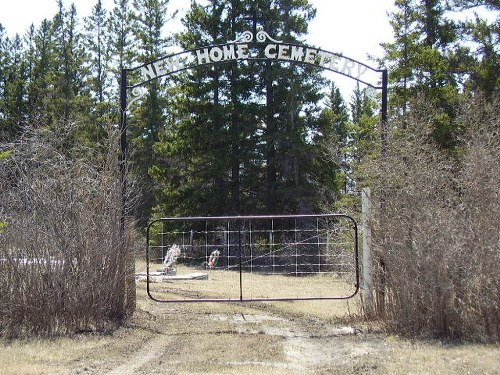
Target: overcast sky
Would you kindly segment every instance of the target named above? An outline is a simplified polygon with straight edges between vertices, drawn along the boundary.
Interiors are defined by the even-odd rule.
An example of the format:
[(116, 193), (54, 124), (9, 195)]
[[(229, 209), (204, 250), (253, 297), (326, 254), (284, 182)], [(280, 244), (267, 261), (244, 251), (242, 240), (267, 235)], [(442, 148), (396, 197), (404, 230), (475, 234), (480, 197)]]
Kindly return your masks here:
[[(392, 40), (392, 31), (388, 21), (387, 12), (393, 9), (393, 0), (309, 0), (317, 9), (317, 17), (310, 25), (307, 42), (328, 51), (341, 53), (349, 57), (375, 67), (376, 63), (368, 60), (368, 55), (380, 57), (382, 53), (379, 43)], [(17, 33), (24, 34), (32, 23), (37, 27), (44, 18), (51, 18), (57, 13), (57, 0), (0, 0), (0, 21), (10, 37)], [(74, 2), (80, 19), (90, 14), (92, 8), (95, 4), (95, 0), (63, 0), (65, 7), (69, 8), (70, 4)], [(171, 10), (179, 9), (181, 15), (189, 6), (191, 0), (171, 0)], [(338, 86), (346, 86), (345, 90), (349, 90), (348, 86), (353, 85), (353, 81), (343, 77), (338, 77)], [(113, 0), (103, 0), (104, 6), (110, 11), (113, 6)]]

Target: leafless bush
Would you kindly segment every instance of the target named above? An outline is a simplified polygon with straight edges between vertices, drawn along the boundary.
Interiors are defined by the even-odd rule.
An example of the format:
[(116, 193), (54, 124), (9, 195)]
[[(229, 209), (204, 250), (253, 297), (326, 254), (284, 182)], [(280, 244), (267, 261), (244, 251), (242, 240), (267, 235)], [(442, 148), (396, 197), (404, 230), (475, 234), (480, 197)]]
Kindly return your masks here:
[(125, 257), (127, 242), (122, 230), (122, 193), (119, 171), (116, 139), (111, 135), (108, 152), (100, 153), (85, 147), (75, 140), (75, 130), (70, 126), (62, 126), (57, 130), (38, 129), (32, 131), (15, 144), (1, 146), (11, 151), (0, 162), (0, 221), (6, 223), (0, 236), (0, 334), (9, 337), (20, 337), (33, 334), (40, 335), (64, 334), (81, 331), (108, 329), (126, 316)]
[(378, 313), (386, 319), (389, 328), (399, 332), (482, 341), (500, 341), (500, 280), (498, 273), (500, 266), (500, 198), (500, 130), (498, 101), (493, 103), (475, 99), (462, 104), (460, 121), (468, 130), (461, 140), (460, 148), (455, 154), (441, 150), (432, 141), (431, 119), (436, 117), (436, 111), (423, 102), (414, 103), (414, 109), (408, 118), (391, 124), (393, 129), (387, 153), (373, 168), (379, 186), (378, 219), (374, 226), (374, 238), (379, 268), (376, 276), (378, 291)]

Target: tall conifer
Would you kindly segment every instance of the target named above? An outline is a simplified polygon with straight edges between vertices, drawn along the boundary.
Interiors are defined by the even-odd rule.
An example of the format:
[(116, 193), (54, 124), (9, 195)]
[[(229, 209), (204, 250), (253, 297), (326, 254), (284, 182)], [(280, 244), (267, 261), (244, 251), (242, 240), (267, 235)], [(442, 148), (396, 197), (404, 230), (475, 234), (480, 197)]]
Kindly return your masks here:
[[(133, 168), (135, 173), (142, 185), (143, 198), (141, 204), (139, 214), (141, 223), (145, 223), (151, 215), (151, 210), (155, 204), (155, 199), (154, 195), (155, 185), (150, 176), (149, 169), (156, 164), (152, 146), (158, 141), (158, 134), (166, 126), (166, 118), (164, 112), (167, 104), (165, 99), (164, 88), (159, 80), (153, 80), (145, 85), (148, 91), (140, 106), (135, 109), (129, 123), (129, 132), (131, 152), (134, 156)], [(137, 63), (143, 63), (152, 61), (164, 55), (168, 42), (164, 29), (170, 19), (168, 17), (168, 10), (169, 0), (133, 0), (134, 11), (132, 15), (134, 36), (137, 43)]]
[[(323, 83), (317, 70), (308, 67), (268, 62), (240, 61), (195, 69), (177, 76), (180, 83), (175, 103), (175, 121), (163, 134), (155, 149), (164, 163), (153, 168), (154, 177), (163, 185), (159, 210), (168, 214), (233, 214), (275, 212), (309, 212), (315, 209), (317, 181), (311, 173), (313, 158), (310, 131), (316, 126), (315, 119), (319, 114), (320, 88)], [(186, 31), (178, 36), (179, 43), (185, 50), (234, 40), (241, 32), (248, 30), (254, 33), (261, 28), (277, 38), (289, 42), (299, 42), (307, 30), (307, 23), (314, 15), (313, 9), (303, 1), (254, 2), (248, 1), (235, 1), (227, 2), (212, 0), (205, 7), (194, 1), (184, 21)]]

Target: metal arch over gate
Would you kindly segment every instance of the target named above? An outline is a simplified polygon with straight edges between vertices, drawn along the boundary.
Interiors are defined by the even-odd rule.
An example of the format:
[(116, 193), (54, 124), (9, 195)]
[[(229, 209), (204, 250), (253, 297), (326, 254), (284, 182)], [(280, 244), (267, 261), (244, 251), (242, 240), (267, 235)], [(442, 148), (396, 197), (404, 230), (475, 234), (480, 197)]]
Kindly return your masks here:
[[(140, 87), (147, 82), (197, 67), (243, 61), (269, 61), (309, 65), (340, 74), (355, 80), (377, 90), (381, 90), (381, 147), (385, 148), (387, 109), (388, 74), (386, 69), (376, 69), (354, 59), (336, 53), (305, 45), (284, 42), (270, 37), (266, 31), (254, 29), (256, 32), (245, 31), (237, 38), (224, 44), (202, 47), (195, 49), (178, 52), (158, 59), (133, 68), (122, 68), (120, 86), (120, 125), (122, 162), (125, 163), (127, 151), (127, 113), (131, 105), (147, 93), (146, 89)], [(133, 98), (128, 103), (127, 90), (131, 90)]]
[(147, 292), (150, 298), (158, 302), (239, 302), (262, 301), (317, 300), (340, 300), (352, 298), (359, 292), (358, 235), (356, 222), (350, 216), (338, 214), (317, 215), (290, 215), (162, 218), (150, 222), (147, 231), (147, 257), (146, 272), (138, 274), (138, 279), (147, 282)]
[[(147, 271), (144, 275), (147, 282), (148, 295), (154, 300), (163, 302), (196, 301), (245, 301), (343, 299), (352, 298), (359, 291), (358, 235), (356, 222), (348, 215), (326, 215), (272, 216), (200, 218), (171, 218), (155, 220), (148, 227)], [(198, 67), (245, 61), (260, 61), (303, 64), (344, 75), (381, 92), (381, 147), (384, 152), (386, 135), (388, 77), (386, 69), (375, 69), (363, 63), (340, 54), (305, 45), (290, 43), (274, 39), (262, 29), (258, 30), (254, 27), (254, 32), (245, 31), (237, 38), (226, 43), (177, 52), (133, 68), (122, 68), (120, 87), (120, 136), (123, 203), (122, 226), (124, 222), (127, 152), (127, 113), (131, 105), (148, 92), (141, 86), (150, 81)], [(169, 267), (166, 253), (172, 250), (182, 267), (201, 267), (199, 250), (200, 246), (208, 250), (211, 246), (207, 240), (220, 229), (222, 224), (223, 246), (219, 252), (228, 264), (223, 270), (240, 272), (226, 272), (226, 275), (238, 275), (239, 282), (232, 282), (238, 293), (237, 297), (220, 295), (215, 284), (212, 290), (204, 293), (186, 288), (173, 292), (172, 288), (154, 287), (152, 281), (159, 276), (150, 270), (150, 266), (163, 260), (162, 279)], [(307, 294), (279, 295), (260, 292), (249, 297), (243, 294), (243, 281), (250, 274), (254, 279), (268, 275), (285, 277), (279, 282), (297, 290), (309, 290)], [(221, 268), (215, 268), (211, 252), (204, 255), (205, 269), (213, 275)], [(324, 289), (317, 295), (319, 284), (329, 287), (332, 282), (343, 286), (339, 289)], [(312, 224), (305, 227), (297, 226), (297, 221), (317, 220), (316, 230)], [(276, 242), (274, 227), (278, 220), (283, 225), (279, 235), (280, 241)], [(306, 283), (314, 278), (322, 278), (323, 283), (314, 283), (314, 289), (307, 289)], [(262, 289), (262, 283), (257, 282), (249, 288), (251, 292)], [(193, 243), (194, 235), (205, 235), (205, 243), (199, 239)], [(176, 235), (181, 235), (181, 245), (171, 241)], [(265, 263), (255, 268), (265, 257), (269, 257), (270, 264)], [(184, 246), (187, 232), (190, 236), (189, 248)], [(203, 222), (207, 226), (203, 230), (196, 226)], [(210, 229), (219, 220), (219, 229)], [(306, 239), (297, 242), (297, 238), (306, 235)], [(291, 229), (284, 224), (294, 222)], [(128, 102), (128, 90), (133, 98)], [(327, 223), (336, 222), (331, 229)], [(271, 273), (268, 267), (275, 262)], [(195, 224), (196, 229), (185, 229)], [(155, 227), (161, 223), (161, 230)], [(231, 242), (237, 237), (238, 243)], [(271, 223), (269, 228), (264, 223)], [(348, 226), (338, 225), (342, 222)]]

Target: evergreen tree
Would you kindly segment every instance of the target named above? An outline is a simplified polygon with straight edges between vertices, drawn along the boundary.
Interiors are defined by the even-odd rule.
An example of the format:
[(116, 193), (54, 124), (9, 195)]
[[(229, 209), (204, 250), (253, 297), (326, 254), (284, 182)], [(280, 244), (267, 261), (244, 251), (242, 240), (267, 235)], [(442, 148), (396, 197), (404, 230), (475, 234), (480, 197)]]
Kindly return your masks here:
[(5, 115), (6, 89), (6, 81), (5, 77), (7, 76), (8, 53), (7, 52), (7, 41), (5, 35), (5, 30), (1, 23), (0, 26), (0, 140), (9, 139), (9, 132), (5, 121), (6, 113)]
[[(148, 171), (155, 163), (154, 159), (153, 146), (158, 140), (158, 134), (165, 126), (166, 119), (164, 113), (167, 104), (159, 80), (154, 80), (146, 84), (148, 92), (143, 102), (134, 112), (129, 124), (129, 132), (131, 151), (134, 155), (134, 172), (142, 184), (143, 200), (139, 210), (140, 220), (143, 225), (150, 217), (152, 208), (155, 204), (154, 191), (154, 183), (150, 177)], [(138, 62), (143, 63), (152, 61), (162, 56), (168, 44), (168, 40), (164, 35), (164, 28), (169, 20), (167, 16), (169, 0), (133, 0), (135, 11), (133, 15), (135, 37), (137, 41)]]
[(454, 115), (453, 110), (453, 104), (457, 97), (458, 87), (456, 79), (458, 71), (454, 67), (450, 49), (457, 37), (454, 25), (444, 17), (445, 10), (440, 0), (399, 0), (395, 2), (398, 9), (392, 16), (391, 21), (394, 30), (395, 41), (384, 45), (386, 52), (385, 59), (388, 63), (391, 80), (391, 89), (394, 93), (391, 102), (397, 104), (402, 109), (404, 114), (409, 99), (417, 94), (424, 94), (434, 103), (442, 108), (444, 116), (436, 119), (435, 130), (435, 136), (443, 146), (451, 146), (452, 138), (451, 119)]
[(55, 51), (54, 44), (54, 34), (51, 21), (44, 19), (37, 31), (32, 24), (27, 34), (27, 49), (25, 55), (29, 67), (28, 88), (28, 121), (34, 126), (40, 126), (49, 122), (49, 114), (48, 105), (51, 97), (50, 91), (53, 86), (52, 79), (57, 68), (54, 56)]
[[(246, 89), (248, 93), (251, 89), (249, 82), (241, 81), (237, 83), (235, 77), (241, 80), (243, 75), (241, 68), (233, 66), (201, 67), (180, 75), (177, 81), (174, 118), (176, 119), (162, 135), (161, 141), (156, 146), (156, 151), (164, 161), (163, 165), (157, 165), (152, 174), (163, 186), (159, 210), (171, 214), (215, 214), (239, 212), (241, 161), (244, 145), (239, 141), (246, 139), (244, 131), (248, 124), (242, 91)], [(228, 3), (214, 0), (209, 2), (205, 7), (193, 2), (190, 10), (183, 21), (186, 31), (177, 36), (180, 46), (187, 50), (202, 46), (221, 43), (234, 38), (234, 15), (239, 13), (233, 7), (237, 2)]]
[(105, 116), (110, 108), (110, 95), (111, 83), (109, 78), (110, 64), (110, 49), (107, 42), (108, 38), (108, 25), (107, 13), (102, 4), (102, 0), (98, 0), (93, 8), (91, 14), (85, 21), (85, 32), (83, 44), (88, 55), (88, 58), (86, 66), (88, 70), (88, 77), (87, 81), (93, 100), (93, 105), (97, 111), (97, 120), (101, 123), (105, 120)]
[[(83, 47), (81, 43), (81, 32), (79, 31), (77, 13), (74, 4), (70, 7), (69, 12), (65, 9), (61, 0), (58, 3), (59, 8), (58, 12), (54, 18), (52, 23), (53, 33), (53, 58), (54, 60), (51, 65), (53, 68), (51, 80), (53, 87), (50, 91), (49, 111), (52, 118), (53, 122), (61, 121), (80, 120), (85, 121), (90, 110), (90, 100), (84, 80), (86, 73), (83, 69), (86, 58)], [(87, 128), (86, 133), (90, 132)]]
[(90, 16), (85, 19), (85, 25), (82, 43), (85, 48), (87, 59), (85, 66), (87, 91), (91, 101), (90, 113), (88, 115), (91, 122), (93, 123), (95, 132), (93, 136), (96, 145), (99, 145), (101, 139), (105, 139), (108, 125), (113, 122), (116, 122), (116, 98), (112, 96), (113, 91), (111, 78), (111, 49), (107, 43), (109, 38), (107, 13), (102, 4), (102, 0), (97, 0), (93, 8)]
[(0, 140), (12, 140), (21, 132), (26, 120), (26, 83), (27, 67), (26, 62), (23, 57), (23, 42), (18, 34), (12, 40), (5, 36), (5, 31), (0, 23)]
[(347, 193), (349, 182), (352, 179), (351, 162), (348, 152), (349, 132), (349, 111), (338, 87), (332, 81), (326, 101), (326, 106), (322, 111), (318, 123), (318, 127), (314, 133), (314, 170), (318, 180), (322, 182), (317, 188), (323, 188), (324, 201), (323, 206), (331, 209), (332, 203), (338, 199), (342, 192)]
[[(448, 6), (448, 10), (457, 13), (467, 11), (483, 10), (481, 13), (475, 11), (473, 19), (457, 20), (457, 27), (459, 31), (461, 45), (457, 54), (457, 64), (459, 64), (466, 75), (467, 80), (464, 85), (470, 91), (481, 91), (490, 96), (498, 92), (500, 88), (500, 63), (498, 46), (500, 42), (500, 21), (498, 18), (498, 13), (500, 10), (500, 3), (495, 0), (478, 1), (476, 0), (452, 0)], [(488, 20), (488, 15), (495, 15), (496, 13), (497, 17), (493, 20)]]
[[(176, 120), (162, 135), (156, 149), (163, 162), (153, 168), (153, 174), (163, 187), (159, 210), (168, 214), (220, 214), (278, 212), (309, 212), (316, 209), (318, 179), (312, 172), (314, 158), (310, 133), (317, 126), (315, 117), (319, 115), (320, 90), (322, 83), (317, 70), (302, 66), (242, 61), (235, 63), (194, 69), (179, 76), (180, 87), (176, 97)], [(184, 50), (234, 40), (239, 33), (253, 28), (254, 24), (246, 16), (257, 16), (274, 35), (289, 42), (298, 42), (307, 29), (307, 21), (315, 14), (310, 6), (301, 1), (260, 2), (240, 1), (223, 2), (212, 0), (205, 7), (194, 2), (185, 20), (186, 32), (179, 35), (178, 39)]]
[(0, 127), (4, 127), (9, 139), (13, 139), (21, 133), (26, 123), (27, 107), (27, 103), (26, 99), (28, 66), (24, 58), (23, 43), (20, 36), (17, 33), (12, 40), (7, 39), (7, 46), (9, 53), (8, 64), (3, 72), (4, 82), (4, 95), (3, 116), (3, 123)]
[(358, 84), (353, 92), (350, 103), (352, 122), (350, 125), (347, 150), (348, 157), (350, 160), (350, 169), (349, 188), (351, 191), (356, 189), (362, 181), (361, 175), (358, 171), (360, 166), (364, 162), (366, 157), (373, 154), (376, 150), (377, 138), (377, 127), (380, 121), (379, 116), (375, 114), (376, 103), (370, 95), (367, 89), (361, 89)]
[(392, 14), (390, 22), (394, 30), (395, 42), (383, 44), (386, 54), (384, 61), (388, 62), (392, 86), (396, 103), (403, 103), (399, 106), (404, 107), (409, 98), (417, 92), (425, 91), (437, 102), (443, 97), (441, 90), (446, 90), (447, 87), (456, 87), (455, 70), (451, 69), (450, 52), (450, 47), (456, 39), (456, 31), (453, 24), (444, 17), (445, 10), (441, 4), (440, 0), (397, 0), (395, 4), (399, 10)]
[[(317, 71), (313, 68), (296, 65), (284, 66), (280, 64), (272, 64), (267, 62), (259, 75), (263, 77), (259, 88), (266, 99), (265, 129), (263, 136), (265, 149), (263, 150), (266, 180), (264, 186), (265, 207), (267, 212), (310, 212), (315, 210), (315, 191), (312, 187), (307, 173), (312, 160), (306, 136), (310, 124), (307, 117), (316, 111), (320, 96), (318, 89), (323, 85)], [(274, 2), (264, 1), (252, 3), (249, 12), (260, 14), (266, 20), (267, 28), (285, 41), (298, 43), (307, 31), (308, 22), (315, 16), (315, 10), (305, 1), (283, 0)], [(305, 112), (308, 116), (300, 114)]]
[(396, 0), (395, 5), (399, 8), (398, 12), (393, 13), (389, 21), (393, 29), (394, 39), (394, 43), (383, 43), (385, 54), (384, 62), (388, 69), (391, 82), (391, 105), (395, 110), (404, 115), (406, 111), (409, 98), (413, 95), (412, 88), (414, 81), (413, 71), (411, 65), (411, 61), (415, 59), (417, 54), (415, 45), (419, 39), (419, 35), (413, 29), (413, 25), (416, 21), (416, 17), (415, 12), (412, 6), (414, 0)]
[[(119, 88), (120, 80), (120, 72), (122, 68), (128, 68), (136, 64), (136, 62), (133, 63), (133, 49), (134, 41), (132, 20), (134, 13), (130, 5), (129, 0), (114, 0), (114, 7), (110, 15), (108, 24), (107, 43), (109, 45), (111, 56), (113, 63), (110, 70), (114, 75), (114, 86)], [(116, 99), (118, 100), (118, 90), (115, 90)]]
[[(396, 0), (397, 11), (390, 16), (395, 38), (394, 43), (384, 43), (385, 55), (383, 61), (388, 67), (392, 95), (390, 102), (393, 109), (404, 115), (410, 98), (421, 94), (443, 111), (435, 118), (434, 129), (434, 137), (443, 147), (452, 148), (456, 145), (456, 134), (462, 131), (460, 124), (456, 121), (457, 115), (455, 110), (460, 96), (465, 90), (481, 90), (491, 93), (498, 89), (498, 58), (495, 46), (498, 41), (498, 22), (494, 25), (489, 25), (484, 21), (477, 18), (473, 22), (453, 19), (448, 17), (449, 12), (454, 12), (477, 6), (479, 2), (466, 0), (445, 1), (441, 0)], [(498, 10), (498, 4), (492, 0), (481, 3)]]

